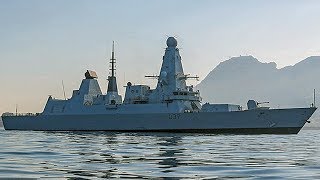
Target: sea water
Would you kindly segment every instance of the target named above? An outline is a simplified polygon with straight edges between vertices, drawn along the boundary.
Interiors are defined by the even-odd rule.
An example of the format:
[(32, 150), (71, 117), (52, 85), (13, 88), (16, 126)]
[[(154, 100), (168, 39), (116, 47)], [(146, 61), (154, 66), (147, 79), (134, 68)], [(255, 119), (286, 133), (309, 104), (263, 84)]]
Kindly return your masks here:
[(7, 131), (0, 129), (0, 178), (82, 178), (91, 179), (96, 177), (101, 178), (191, 178), (200, 179), (221, 178), (258, 179), (262, 178), (277, 179), (320, 179), (320, 130), (302, 130), (298, 135), (223, 135), (201, 134), (157, 133), (125, 133), (103, 132), (52, 132), (30, 131)]

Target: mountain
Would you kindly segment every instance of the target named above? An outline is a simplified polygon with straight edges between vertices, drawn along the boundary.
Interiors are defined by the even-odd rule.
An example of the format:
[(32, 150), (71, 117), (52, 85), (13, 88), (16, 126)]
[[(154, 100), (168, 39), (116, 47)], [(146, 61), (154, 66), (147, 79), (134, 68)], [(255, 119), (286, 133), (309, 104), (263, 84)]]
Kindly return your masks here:
[[(275, 62), (266, 63), (262, 63), (252, 56), (241, 56), (239, 57), (234, 57), (221, 63), (210, 72), (195, 88), (199, 89), (203, 98), (203, 102), (218, 103), (230, 103), (239, 104), (245, 107), (248, 100), (253, 99), (259, 102), (270, 102), (269, 105), (274, 108), (299, 107), (309, 107), (313, 101), (313, 89), (317, 89), (320, 93), (320, 82), (318, 80), (320, 76), (320, 56), (315, 56), (309, 57), (302, 61), (294, 65), (278, 69)], [(319, 109), (313, 117), (320, 120)], [(316, 102), (320, 102), (319, 93), (317, 93)]]

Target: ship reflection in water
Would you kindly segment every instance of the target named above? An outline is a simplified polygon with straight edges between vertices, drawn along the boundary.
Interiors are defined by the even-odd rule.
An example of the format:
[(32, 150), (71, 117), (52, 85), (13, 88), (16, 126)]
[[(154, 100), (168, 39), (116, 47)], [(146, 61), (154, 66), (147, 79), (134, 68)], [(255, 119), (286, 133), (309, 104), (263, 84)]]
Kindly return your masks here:
[(22, 132), (0, 130), (1, 139), (0, 150), (0, 178), (22, 177), (27, 178), (90, 178), (94, 177), (105, 178), (232, 178), (288, 178), (319, 179), (320, 175), (320, 136), (317, 130), (304, 130), (298, 135), (220, 135), (153, 133), (117, 133), (95, 132)]

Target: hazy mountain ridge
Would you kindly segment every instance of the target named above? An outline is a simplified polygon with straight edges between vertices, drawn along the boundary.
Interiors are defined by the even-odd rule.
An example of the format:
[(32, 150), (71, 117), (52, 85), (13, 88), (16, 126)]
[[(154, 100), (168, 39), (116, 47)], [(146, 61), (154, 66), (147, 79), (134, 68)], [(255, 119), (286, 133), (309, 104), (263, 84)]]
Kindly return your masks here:
[[(254, 99), (261, 102), (265, 101), (269, 101), (271, 107), (279, 108), (292, 107), (308, 107), (313, 101), (313, 89), (318, 89), (317, 95), (319, 96), (320, 88), (320, 84), (317, 80), (317, 77), (320, 77), (320, 56), (311, 56), (294, 65), (278, 69), (275, 62), (266, 63), (262, 63), (252, 56), (242, 56), (238, 57), (234, 57), (221, 63), (210, 72), (196, 88), (199, 89), (203, 98), (203, 102), (220, 103), (231, 103), (240, 104), (246, 108), (246, 102), (250, 99)], [(317, 111), (313, 118), (320, 119), (320, 113)], [(320, 98), (318, 97), (315, 99), (320, 103)]]

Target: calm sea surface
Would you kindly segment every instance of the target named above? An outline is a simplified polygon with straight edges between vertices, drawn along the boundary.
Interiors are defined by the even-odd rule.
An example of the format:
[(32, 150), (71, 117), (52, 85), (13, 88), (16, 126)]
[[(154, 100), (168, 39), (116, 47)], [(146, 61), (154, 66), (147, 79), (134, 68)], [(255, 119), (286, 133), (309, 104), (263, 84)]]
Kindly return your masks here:
[(43, 132), (21, 131), (7, 131), (0, 129), (0, 178), (22, 177), (27, 178), (73, 178), (78, 177), (90, 179), (95, 177), (102, 178), (194, 178), (200, 179), (221, 178), (258, 179), (262, 178), (273, 179), (277, 178), (298, 179), (320, 179), (320, 130), (303, 130), (297, 135), (219, 135), (197, 134), (151, 133), (118, 133), (96, 132)]

